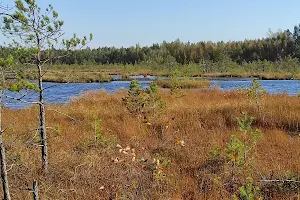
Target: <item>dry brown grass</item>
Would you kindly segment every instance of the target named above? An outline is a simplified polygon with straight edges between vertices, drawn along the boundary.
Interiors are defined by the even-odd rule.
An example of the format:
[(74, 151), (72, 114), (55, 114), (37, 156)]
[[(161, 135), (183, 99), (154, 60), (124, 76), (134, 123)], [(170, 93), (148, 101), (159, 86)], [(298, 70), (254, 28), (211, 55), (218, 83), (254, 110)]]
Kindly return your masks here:
[[(215, 91), (185, 91), (186, 95), (180, 98), (172, 97), (168, 92), (164, 92), (163, 96), (167, 103), (167, 108), (160, 116), (146, 120), (142, 117), (130, 115), (127, 111), (122, 102), (125, 92), (113, 94), (102, 93), (91, 93), (73, 101), (69, 106), (47, 106), (47, 126), (55, 128), (61, 127), (61, 134), (52, 129), (48, 128), (50, 163), (48, 175), (41, 174), (40, 150), (38, 146), (27, 142), (32, 139), (35, 133), (30, 131), (36, 128), (38, 123), (36, 107), (17, 111), (5, 109), (4, 116), (6, 125), (13, 125), (4, 136), (9, 168), (12, 166), (8, 173), (12, 199), (31, 199), (31, 194), (27, 191), (18, 189), (31, 184), (33, 179), (38, 179), (41, 199), (108, 199), (115, 196), (119, 199), (230, 199), (230, 194), (219, 189), (214, 185), (212, 179), (222, 173), (222, 163), (209, 163), (208, 155), (214, 145), (223, 147), (233, 133), (240, 134), (237, 128), (236, 117), (241, 117), (241, 112), (245, 111), (256, 118), (253, 126), (261, 129), (263, 133), (256, 149), (256, 155), (255, 164), (261, 173), (270, 178), (273, 173), (273, 178), (282, 176), (287, 172), (300, 173), (300, 140), (298, 127), (300, 120), (300, 98), (283, 95), (266, 96), (260, 111), (243, 94), (232, 92)], [(151, 163), (154, 158), (161, 158), (172, 161), (170, 165), (162, 170), (167, 176), (160, 181), (155, 179)], [(105, 138), (98, 142), (94, 142), (94, 124), (97, 119), (102, 119), (102, 132)], [(119, 153), (118, 144), (124, 147), (129, 146), (136, 149), (137, 162), (132, 162), (132, 156)], [(273, 194), (272, 199), (292, 199), (292, 195)], [(48, 109), (56, 109), (73, 117), (76, 121)], [(261, 178), (257, 173), (251, 173), (255, 181)], [(185, 143), (184, 148), (176, 143), (182, 139)], [(120, 162), (116, 163), (112, 162), (112, 158), (119, 158)], [(142, 158), (148, 159), (148, 162), (138, 162)]]
[[(113, 79), (108, 73), (100, 71), (90, 71), (84, 72), (86, 71), (72, 70), (61, 70), (57, 71), (50, 71), (46, 73), (43, 77), (44, 82), (49, 82), (68, 83), (66, 82), (73, 83), (93, 83), (98, 82), (96, 83), (103, 82), (109, 82), (113, 80)], [(32, 76), (28, 76), (29, 79), (36, 79), (36, 77)]]
[(295, 76), (294, 77), (292, 73), (278, 72), (241, 72), (233, 73), (228, 72), (224, 73), (197, 73), (193, 74), (194, 77), (201, 76), (201, 77), (214, 78), (256, 78), (266, 80), (290, 80), (292, 79), (299, 80), (300, 78), (299, 74), (295, 74)]

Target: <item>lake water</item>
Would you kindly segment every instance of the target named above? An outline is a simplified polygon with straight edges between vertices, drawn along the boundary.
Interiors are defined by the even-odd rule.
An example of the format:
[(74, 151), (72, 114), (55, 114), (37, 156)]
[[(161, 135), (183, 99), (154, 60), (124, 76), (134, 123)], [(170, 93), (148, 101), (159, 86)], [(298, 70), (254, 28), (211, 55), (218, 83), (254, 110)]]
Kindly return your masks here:
[[(64, 104), (69, 103), (71, 99), (79, 96), (87, 92), (95, 90), (105, 90), (110, 93), (124, 89), (128, 89), (130, 85), (130, 81), (115, 81), (108, 83), (80, 83), (60, 84), (44, 82), (44, 87), (51, 87), (45, 91), (45, 102), (48, 104)], [(259, 80), (259, 82), (266, 91), (271, 94), (276, 94), (285, 92), (290, 95), (296, 95), (299, 90), (300, 92), (300, 81), (296, 80)], [(221, 90), (228, 91), (233, 89), (237, 87), (249, 87), (253, 80), (248, 79), (242, 80), (236, 79), (234, 80), (210, 80), (211, 85), (218, 86)], [(5, 99), (5, 106), (9, 108), (15, 109), (19, 109), (24, 108), (30, 106), (25, 103), (16, 102), (15, 100)], [(35, 101), (38, 99), (38, 95), (32, 92), (31, 92), (22, 100), (31, 101)], [(24, 93), (20, 94), (16, 94), (8, 92), (6, 94), (17, 98), (21, 97)], [(151, 81), (140, 81), (143, 88), (147, 87)]]

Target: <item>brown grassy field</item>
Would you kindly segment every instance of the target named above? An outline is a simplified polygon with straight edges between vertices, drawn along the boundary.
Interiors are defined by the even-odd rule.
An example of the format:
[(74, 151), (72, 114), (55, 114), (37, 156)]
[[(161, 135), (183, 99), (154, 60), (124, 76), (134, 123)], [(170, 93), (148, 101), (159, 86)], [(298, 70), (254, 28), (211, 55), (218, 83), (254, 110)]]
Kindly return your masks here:
[(67, 83), (67, 82), (72, 83), (84, 83), (105, 82), (109, 82), (113, 80), (111, 76), (106, 73), (102, 72), (86, 72), (67, 70), (69, 71), (51, 71), (45, 74), (44, 77), (44, 81), (48, 82), (52, 82)]
[[(80, 98), (73, 100), (70, 105), (58, 106), (51, 105), (47, 106), (47, 121), (49, 144), (49, 172), (45, 175), (41, 171), (40, 149), (37, 142), (38, 137), (33, 130), (37, 128), (38, 122), (37, 107), (17, 111), (5, 109), (3, 115), (5, 125), (10, 127), (4, 135), (5, 146), (7, 151), (9, 183), (13, 199), (31, 199), (31, 192), (21, 189), (31, 187), (33, 178), (38, 180), (41, 199), (169, 199), (173, 200), (198, 199), (231, 199), (231, 195), (225, 184), (217, 185), (214, 180), (218, 176), (227, 178), (227, 162), (210, 158), (209, 154), (216, 145), (222, 149), (233, 133), (240, 137), (242, 133), (238, 129), (236, 117), (241, 117), (243, 112), (247, 112), (255, 118), (253, 126), (262, 130), (262, 136), (254, 150), (255, 154), (253, 164), (254, 168), (238, 175), (239, 180), (244, 180), (245, 176), (251, 176), (264, 193), (264, 199), (299, 199), (299, 186), (269, 184), (257, 183), (263, 177), (267, 179), (278, 179), (290, 177), (298, 178), (300, 174), (300, 138), (299, 133), (300, 111), (300, 98), (283, 95), (277, 95), (267, 96), (262, 100), (259, 108), (242, 93), (214, 91), (183, 91), (184, 95), (179, 98), (171, 96), (168, 91), (163, 91), (163, 98), (166, 102), (166, 109), (160, 114), (153, 117), (144, 117), (132, 115), (128, 112), (122, 102), (126, 92), (111, 94), (100, 92), (89, 93)], [(160, 160), (160, 165), (154, 168), (153, 159)], [(57, 110), (71, 116), (74, 120), (52, 110)], [(120, 150), (120, 146), (125, 149), (124, 151)]]
[(252, 72), (254, 73), (246, 72), (243, 72), (239, 73), (203, 73), (198, 74), (196, 73), (192, 75), (195, 77), (201, 76), (199, 77), (215, 78), (256, 78), (264, 80), (299, 80), (300, 78), (300, 74), (285, 73), (276, 72), (270, 73), (272, 72)]

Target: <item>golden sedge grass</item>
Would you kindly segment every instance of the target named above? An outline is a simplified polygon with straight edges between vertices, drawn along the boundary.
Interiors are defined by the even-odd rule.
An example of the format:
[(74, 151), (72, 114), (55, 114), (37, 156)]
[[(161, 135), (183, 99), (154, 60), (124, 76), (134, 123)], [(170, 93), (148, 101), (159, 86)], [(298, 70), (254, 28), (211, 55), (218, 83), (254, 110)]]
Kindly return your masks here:
[[(184, 91), (185, 95), (180, 98), (173, 97), (167, 91), (163, 92), (163, 97), (167, 104), (166, 108), (158, 117), (149, 119), (131, 115), (124, 106), (122, 100), (126, 93), (122, 92), (111, 94), (103, 92), (92, 92), (72, 101), (70, 105), (59, 106), (47, 105), (47, 113), (50, 163), (48, 175), (44, 175), (40, 169), (40, 150), (38, 144), (38, 136), (34, 130), (38, 125), (38, 109), (34, 107), (18, 111), (4, 109), (4, 127), (10, 127), (4, 135), (4, 141), (7, 152), (9, 182), (13, 199), (31, 199), (31, 192), (18, 189), (30, 185), (35, 177), (39, 182), (40, 195), (42, 199), (107, 199), (112, 198), (127, 199), (231, 199), (231, 194), (221, 193), (219, 188), (213, 184), (213, 178), (223, 172), (216, 170), (214, 174), (206, 168), (209, 153), (215, 144), (223, 148), (232, 134), (240, 135), (237, 125), (236, 118), (242, 116), (241, 112), (246, 112), (255, 118), (254, 127), (262, 130), (262, 139), (257, 143), (255, 164), (261, 173), (267, 176), (280, 176), (288, 172), (296, 174), (300, 172), (300, 139), (299, 134), (300, 110), (300, 98), (283, 95), (266, 96), (262, 101), (262, 106), (259, 110), (243, 93), (214, 91)], [(157, 169), (153, 169), (153, 158), (169, 163), (168, 167), (160, 167), (165, 177), (158, 177)], [(292, 198), (294, 194), (275, 194), (272, 199)], [(251, 172), (252, 179), (257, 180), (261, 178), (258, 173)], [(58, 110), (70, 116), (75, 120), (52, 110)], [(117, 144), (129, 151), (124, 153)], [(135, 160), (133, 161), (132, 149), (134, 149)], [(102, 122), (97, 125), (98, 119)]]

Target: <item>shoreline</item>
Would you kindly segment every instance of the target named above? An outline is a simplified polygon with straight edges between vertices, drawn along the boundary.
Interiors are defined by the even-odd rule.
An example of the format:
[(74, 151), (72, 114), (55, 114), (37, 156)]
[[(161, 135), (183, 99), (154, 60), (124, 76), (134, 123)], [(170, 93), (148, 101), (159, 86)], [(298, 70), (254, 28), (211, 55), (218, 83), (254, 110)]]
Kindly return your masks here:
[[(130, 81), (134, 80), (143, 81), (152, 81), (156, 80), (157, 77), (162, 78), (167, 80), (168, 76), (158, 76), (154, 79), (152, 74), (148, 76), (152, 76), (152, 78), (143, 78), (141, 77), (137, 78), (132, 77), (126, 78), (114, 78), (102, 80), (103, 79), (96, 79), (88, 78), (80, 80), (73, 80), (63, 79), (59, 77), (48, 79), (49, 78), (44, 78), (44, 82), (61, 83), (102, 83), (118, 81)], [(254, 79), (261, 80), (274, 80), (272, 81), (281, 80), (292, 80), (290, 81), (296, 80), (300, 80), (300, 76), (299, 78), (281, 78), (269, 77), (271, 78), (260, 76), (262, 77), (256, 76), (247, 76), (243, 77), (239, 76), (192, 76), (187, 78), (196, 79), (201, 79), (211, 81), (250, 81)], [(116, 74), (120, 76), (122, 75), (118, 74)], [(185, 78), (183, 77), (178, 77), (181, 78)], [(35, 80), (33, 79), (28, 79), (31, 80)]]

